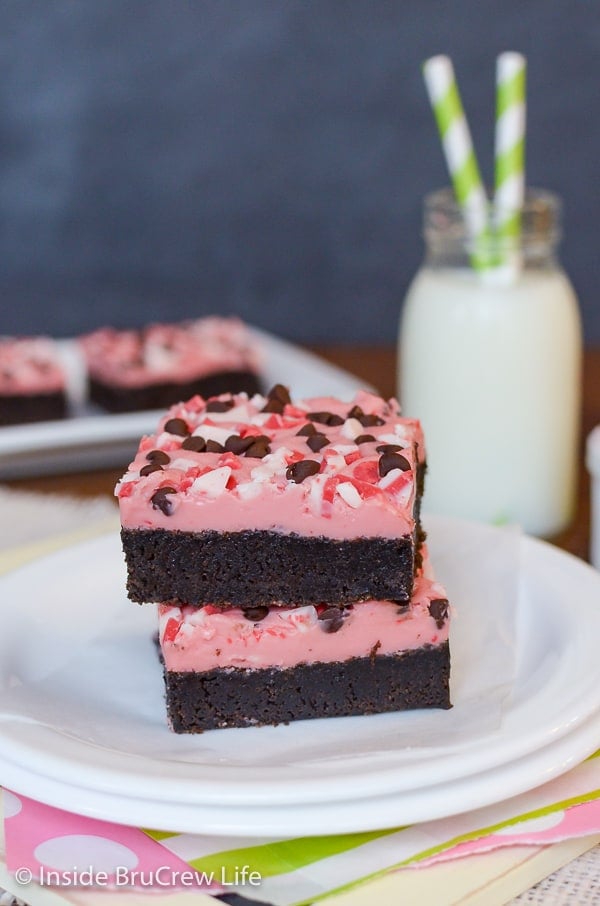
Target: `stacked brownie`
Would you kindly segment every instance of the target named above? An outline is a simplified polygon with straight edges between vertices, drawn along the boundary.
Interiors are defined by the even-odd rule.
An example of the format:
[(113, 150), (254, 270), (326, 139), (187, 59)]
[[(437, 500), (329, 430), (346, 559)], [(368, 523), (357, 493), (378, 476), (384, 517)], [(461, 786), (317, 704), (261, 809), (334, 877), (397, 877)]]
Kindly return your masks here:
[(176, 732), (199, 732), (210, 728), (282, 723), (301, 718), (374, 713), (425, 707), (449, 708), (448, 602), (443, 588), (431, 577), (418, 520), (425, 464), (423, 435), (418, 422), (401, 418), (396, 403), (362, 391), (349, 403), (328, 397), (294, 402), (279, 384), (268, 395), (224, 394), (207, 400), (198, 396), (175, 406), (162, 419), (154, 436), (142, 438), (136, 458), (117, 486), (131, 600), (159, 604), (159, 639), (164, 666), (169, 723)]
[(67, 413), (66, 378), (55, 343), (49, 338), (43, 337), (13, 338), (4, 336), (0, 341), (0, 426), (19, 424), (63, 418)]
[(260, 390), (259, 371), (261, 364), (257, 344), (245, 324), (236, 317), (225, 318), (215, 316), (171, 324), (152, 324), (140, 329), (122, 330), (102, 328), (79, 339), (86, 363), (89, 385), (89, 399), (111, 413), (147, 409), (163, 408), (197, 394), (207, 397), (227, 391), (254, 393)]

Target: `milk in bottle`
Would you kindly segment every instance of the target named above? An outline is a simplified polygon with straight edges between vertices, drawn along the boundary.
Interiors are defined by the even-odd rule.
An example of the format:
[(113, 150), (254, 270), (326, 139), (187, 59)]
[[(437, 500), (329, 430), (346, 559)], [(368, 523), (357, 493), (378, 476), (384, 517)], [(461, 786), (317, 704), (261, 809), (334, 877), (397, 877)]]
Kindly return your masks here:
[(576, 294), (554, 254), (559, 237), (559, 199), (547, 192), (529, 192), (523, 210), (519, 249), (500, 249), (498, 265), (479, 272), (470, 267), (472, 253), (459, 212), (448, 190), (427, 196), (425, 208), (426, 260), (409, 289), (402, 314), (399, 341), (399, 393), (404, 414), (422, 420), (426, 438), (428, 467), (425, 500), (427, 510), (491, 522), (517, 522), (530, 533), (548, 537), (566, 528), (573, 514), (577, 467), (581, 381), (581, 330)]

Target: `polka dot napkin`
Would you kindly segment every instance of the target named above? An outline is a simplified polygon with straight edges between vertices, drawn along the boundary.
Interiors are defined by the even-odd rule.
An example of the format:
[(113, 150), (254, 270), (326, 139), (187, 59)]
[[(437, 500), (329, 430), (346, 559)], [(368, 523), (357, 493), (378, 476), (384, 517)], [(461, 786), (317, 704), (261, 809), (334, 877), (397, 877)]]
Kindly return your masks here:
[[(224, 838), (143, 830), (71, 814), (4, 790), (3, 797), (7, 869), (18, 879), (41, 879), (45, 886), (77, 886), (145, 889), (158, 887), (183, 890), (194, 886), (214, 895), (236, 889), (249, 899), (284, 906), (300, 906), (399, 868), (417, 867), (516, 844), (542, 845), (600, 833), (600, 751), (567, 774), (521, 796), (470, 813), (415, 826), (368, 833), (274, 841), (232, 840)], [(250, 883), (249, 872), (253, 870), (258, 882)]]

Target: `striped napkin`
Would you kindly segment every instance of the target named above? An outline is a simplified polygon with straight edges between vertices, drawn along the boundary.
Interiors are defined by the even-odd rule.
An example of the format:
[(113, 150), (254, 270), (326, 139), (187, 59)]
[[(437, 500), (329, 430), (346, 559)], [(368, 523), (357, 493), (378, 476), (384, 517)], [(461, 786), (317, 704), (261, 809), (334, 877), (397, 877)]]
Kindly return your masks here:
[(88, 818), (43, 805), (5, 790), (3, 796), (6, 866), (18, 883), (36, 880), (46, 887), (93, 887), (125, 890), (164, 887), (184, 892), (193, 889), (217, 896), (234, 892), (254, 902), (285, 906), (305, 906), (360, 887), (399, 869), (418, 868), (516, 845), (540, 846), (600, 834), (600, 751), (567, 774), (529, 792), (499, 804), (462, 815), (412, 826), (365, 833), (258, 841), (137, 829)]

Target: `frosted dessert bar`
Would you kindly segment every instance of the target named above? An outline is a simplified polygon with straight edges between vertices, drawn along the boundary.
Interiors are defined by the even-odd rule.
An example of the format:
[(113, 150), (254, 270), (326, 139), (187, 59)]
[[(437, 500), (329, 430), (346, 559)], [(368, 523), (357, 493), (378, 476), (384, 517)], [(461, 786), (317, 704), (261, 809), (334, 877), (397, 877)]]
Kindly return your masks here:
[(160, 605), (159, 638), (164, 668), (168, 720), (174, 732), (200, 732), (208, 729), (282, 723), (300, 719), (377, 713), (422, 708), (449, 708), (449, 606), (443, 586), (420, 573), (416, 579), (410, 604), (374, 600), (338, 607), (323, 605), (220, 610), (209, 605), (203, 607)]
[(67, 414), (66, 377), (54, 341), (46, 337), (13, 338), (0, 336), (0, 425), (10, 425), (63, 418)]
[(176, 324), (153, 324), (138, 330), (119, 330), (104, 327), (79, 339), (88, 373), (90, 399), (109, 412), (119, 412), (166, 407), (196, 394), (208, 396), (230, 391), (254, 393), (260, 390), (261, 355), (256, 341), (244, 323), (236, 318), (208, 317)]
[(117, 486), (130, 598), (135, 601), (248, 608), (276, 604), (297, 607), (322, 602), (337, 605), (372, 599), (407, 602), (411, 595), (420, 539), (418, 515), (425, 463), (423, 435), (418, 421), (400, 418), (398, 404), (361, 391), (349, 403), (328, 397), (292, 402), (286, 389), (279, 384), (266, 395), (226, 394), (206, 400), (198, 396), (175, 406), (162, 418), (155, 434), (142, 439), (136, 457)]

